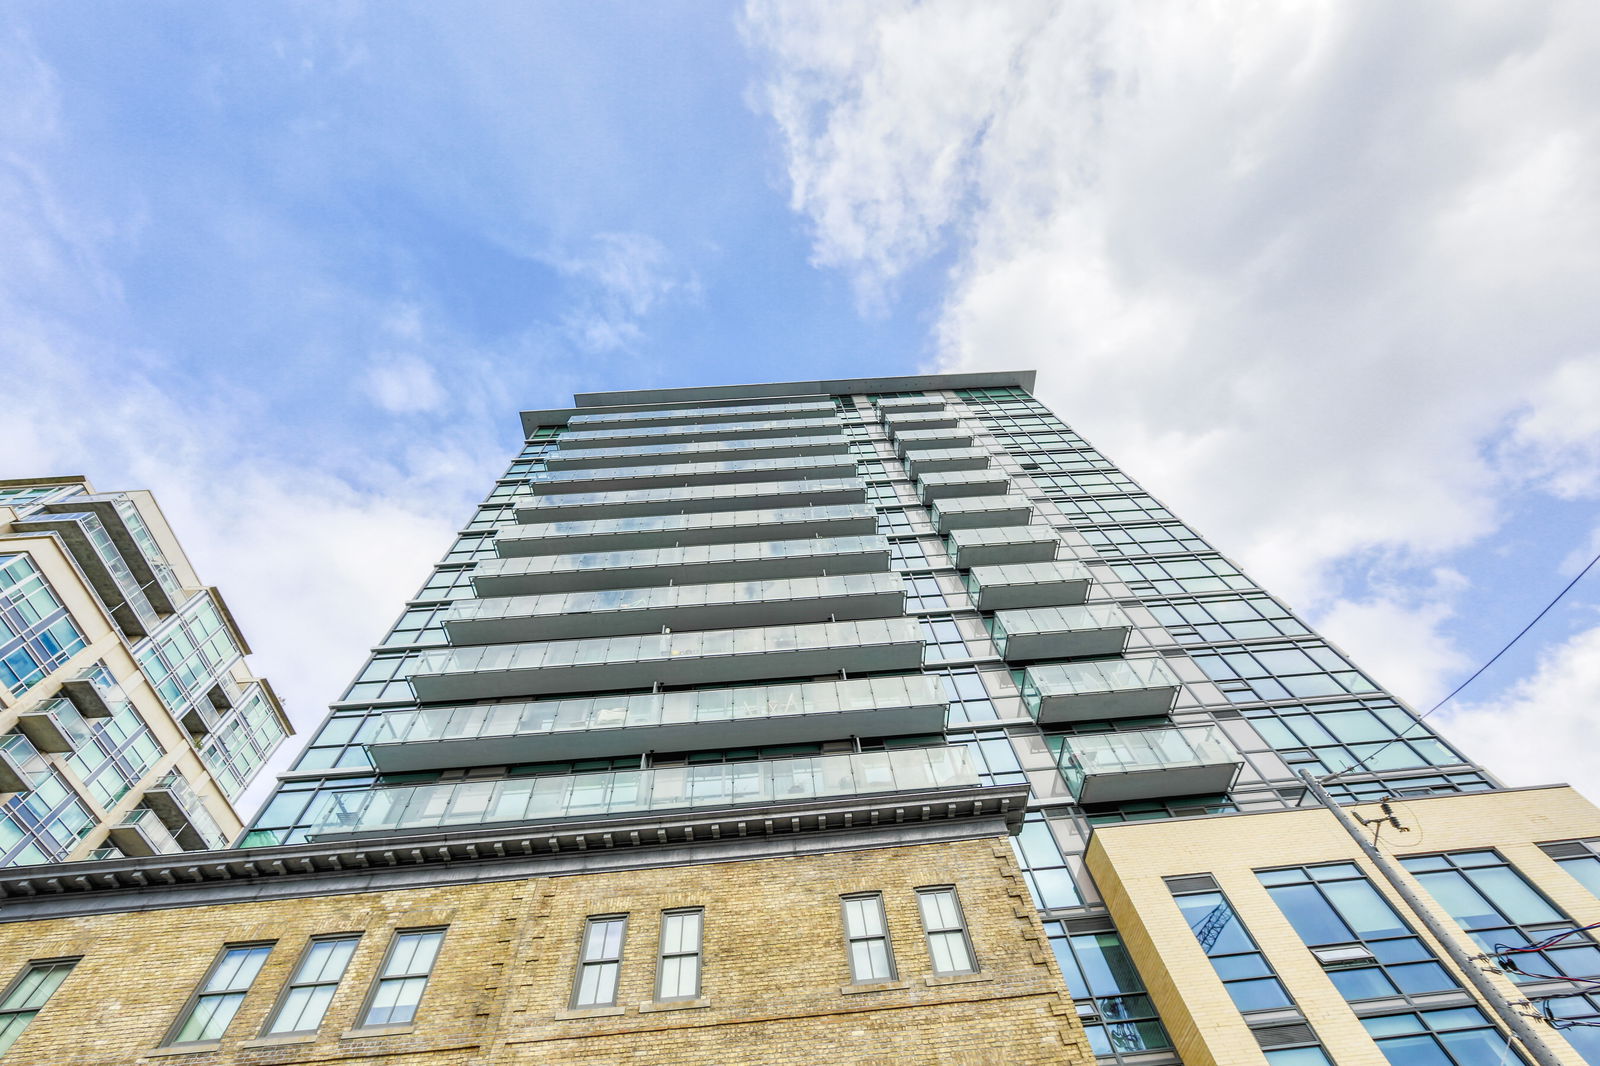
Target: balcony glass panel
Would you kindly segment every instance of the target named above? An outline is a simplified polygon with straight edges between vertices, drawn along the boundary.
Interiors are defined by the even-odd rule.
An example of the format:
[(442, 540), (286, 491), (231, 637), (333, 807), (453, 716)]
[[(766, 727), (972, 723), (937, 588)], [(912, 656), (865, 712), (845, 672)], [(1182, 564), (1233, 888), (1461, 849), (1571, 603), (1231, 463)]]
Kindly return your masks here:
[(1033, 513), (1032, 507), (1027, 498), (1018, 494), (964, 497), (939, 501), (930, 507), (932, 520), (940, 533), (948, 533), (956, 529), (1019, 525), (1028, 525)]
[(903, 432), (911, 432), (942, 428), (951, 428), (959, 425), (959, 419), (954, 413), (946, 411), (933, 411), (929, 412), (887, 413), (882, 420), (896, 436)]
[(847, 457), (822, 455), (748, 459), (733, 459), (646, 466), (627, 465), (603, 468), (553, 469), (545, 471), (529, 481), (528, 487), (535, 494), (569, 491), (570, 483), (596, 482), (637, 483), (641, 485), (657, 482), (687, 485), (702, 482), (728, 483), (765, 480), (772, 475), (794, 472), (803, 477), (819, 472), (824, 476), (842, 477), (853, 474), (855, 461)]
[(1241, 765), (1240, 756), (1217, 725), (1091, 734), (1076, 734), (1063, 737), (1057, 765), (1071, 793), (1081, 803), (1107, 803), (1181, 795), (1224, 792), (1231, 787)]
[(992, 457), (984, 449), (973, 447), (956, 448), (932, 448), (915, 451), (905, 460), (908, 471), (915, 476), (939, 472), (986, 469), (989, 465)]
[(1032, 562), (973, 567), (964, 582), (981, 610), (1004, 610), (1076, 604), (1081, 603), (1087, 594), (1091, 579), (1086, 567), (1074, 561)]
[(436, 784), (332, 794), (311, 829), (312, 836), (430, 829), (474, 824), (529, 823), (578, 818), (589, 819), (673, 811), (794, 803), (820, 799), (980, 786), (964, 747), (931, 747), (738, 763), (707, 764), (656, 769)]
[(669, 443), (597, 448), (566, 452), (553, 452), (546, 456), (547, 469), (557, 469), (643, 465), (666, 459), (678, 459), (685, 462), (725, 458), (756, 458), (811, 454), (842, 454), (848, 450), (849, 443), (841, 433), (830, 435), (710, 441), (695, 443)]
[(934, 410), (944, 410), (946, 401), (940, 396), (913, 396), (911, 397), (892, 397), (876, 400), (876, 408), (883, 414), (911, 411)]
[(630, 412), (600, 413), (572, 415), (568, 421), (568, 426), (585, 429), (609, 425), (628, 426), (664, 425), (680, 422), (696, 422), (703, 423), (733, 421), (744, 418), (768, 418), (799, 417), (816, 414), (832, 414), (836, 411), (831, 400), (752, 405), (682, 407)]
[(146, 856), (177, 853), (185, 850), (154, 810), (141, 807), (131, 810), (121, 822), (111, 828), (108, 835), (113, 844), (126, 856)]
[(1163, 659), (1154, 658), (1101, 660), (1073, 663), (1036, 664), (1027, 668), (1021, 690), (1024, 705), (1032, 716), (1043, 723), (1169, 714), (1180, 688), (1180, 680)]
[(956, 529), (947, 538), (954, 564), (961, 568), (1029, 562), (1046, 562), (1055, 560), (1063, 542), (1052, 528), (1042, 525), (1027, 525), (983, 528)]
[(803, 480), (653, 488), (540, 496), (521, 503), (516, 516), (523, 522), (535, 522), (554, 517), (578, 517), (635, 516), (748, 509), (765, 501), (782, 502), (808, 499), (817, 504), (864, 502), (865, 484), (857, 478), (825, 478)]
[(496, 546), (502, 556), (561, 554), (579, 547), (606, 545), (606, 550), (663, 545), (730, 543), (791, 538), (797, 533), (832, 531), (842, 526), (865, 534), (876, 529), (876, 508), (865, 504), (840, 504), (671, 515), (652, 515), (555, 522), (506, 527), (497, 533)]
[(930, 503), (936, 500), (962, 497), (1000, 495), (1005, 494), (1011, 484), (1009, 477), (1001, 471), (978, 470), (974, 471), (953, 471), (924, 473), (918, 479), (919, 494), (924, 503)]
[(972, 444), (973, 436), (971, 432), (963, 429), (926, 429), (922, 430), (908, 430), (895, 433), (894, 440), (899, 453), (903, 458), (916, 451), (935, 448), (944, 449), (967, 446)]
[(144, 803), (151, 808), (186, 849), (219, 848), (226, 846), (227, 838), (202, 800), (182, 773), (174, 770), (157, 780), (147, 791)]
[(676, 425), (590, 431), (567, 431), (556, 439), (558, 454), (588, 449), (639, 444), (663, 444), (671, 442), (698, 442), (719, 440), (835, 433), (842, 434), (842, 425), (837, 417), (801, 418), (784, 421), (761, 421)]
[(1124, 651), (1132, 627), (1131, 621), (1119, 607), (1111, 604), (1090, 604), (1001, 611), (993, 617), (991, 631), (996, 646), (1002, 656), (1013, 661), (1022, 660), (1116, 655)]

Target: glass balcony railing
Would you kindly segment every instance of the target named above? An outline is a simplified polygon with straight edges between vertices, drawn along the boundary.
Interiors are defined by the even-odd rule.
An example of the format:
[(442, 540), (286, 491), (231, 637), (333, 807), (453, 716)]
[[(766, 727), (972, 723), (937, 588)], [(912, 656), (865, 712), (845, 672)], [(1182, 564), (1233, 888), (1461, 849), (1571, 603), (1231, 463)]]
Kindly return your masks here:
[(946, 402), (942, 397), (934, 396), (887, 397), (876, 401), (876, 408), (880, 413), (885, 415), (903, 412), (944, 410)]
[(111, 613), (119, 629), (130, 638), (137, 639), (147, 635), (159, 622), (159, 617), (136, 576), (99, 514), (91, 512), (46, 511), (14, 523), (18, 532), (49, 531), (60, 536)]
[(124, 855), (144, 857), (160, 854), (172, 854), (185, 850), (154, 810), (146, 807), (138, 807), (130, 811), (121, 822), (111, 827), (108, 834), (110, 840)]
[(817, 505), (865, 502), (865, 484), (858, 478), (821, 478), (800, 480), (653, 488), (537, 496), (519, 505), (516, 515), (521, 523), (565, 519), (643, 516), (740, 510), (802, 502)]
[(1024, 672), (1022, 691), (1023, 704), (1034, 718), (1044, 724), (1060, 722), (1154, 716), (1171, 713), (1181, 686), (1180, 680), (1162, 658), (1142, 658), (1031, 665)]
[(569, 417), (568, 426), (583, 429), (610, 426), (639, 426), (668, 425), (686, 422), (705, 424), (733, 421), (747, 418), (772, 419), (836, 413), (831, 400), (797, 402), (733, 406), (696, 406), (627, 412), (580, 414)]
[(17, 732), (26, 736), (36, 749), (42, 752), (62, 754), (72, 752), (92, 737), (92, 730), (75, 706), (68, 699), (57, 697), (45, 700), (19, 715), (16, 724)]
[(1045, 607), (1003, 611), (994, 615), (990, 623), (991, 634), (999, 654), (1010, 661), (1077, 658), (1119, 655), (1125, 650), (1133, 627), (1130, 619), (1119, 607), (1109, 604)]
[(386, 713), (368, 751), (379, 771), (395, 772), (525, 761), (592, 758), (722, 745), (757, 746), (834, 740), (861, 734), (888, 736), (939, 732), (943, 727), (949, 699), (935, 676), (917, 674), (858, 679), (429, 708)]
[(1059, 535), (1050, 527), (1042, 524), (959, 529), (951, 532), (946, 539), (953, 563), (960, 568), (1033, 562), (1048, 562), (1056, 559), (1063, 543)]
[(1223, 793), (1233, 786), (1243, 760), (1219, 727), (1215, 725), (1089, 734), (1074, 734), (1063, 737), (1057, 766), (1069, 790), (1079, 803), (1091, 804), (1125, 802), (1186, 795)]
[(870, 533), (876, 530), (876, 508), (862, 503), (623, 517), (543, 523), (505, 527), (496, 534), (496, 547), (503, 558), (573, 553), (591, 549), (609, 551), (666, 546), (733, 543), (765, 538), (776, 541), (803, 536), (817, 536)]
[(33, 790), (36, 771), (48, 765), (28, 738), (20, 734), (0, 734), (0, 794), (25, 792)]
[(962, 497), (940, 501), (929, 507), (933, 523), (942, 535), (957, 529), (1022, 525), (1028, 525), (1034, 512), (1028, 498), (1018, 494)]
[(905, 430), (894, 433), (894, 441), (899, 455), (903, 458), (907, 458), (917, 451), (928, 449), (947, 449), (968, 446), (973, 443), (973, 434), (968, 430), (957, 428)]
[(657, 484), (675, 486), (726, 484), (770, 480), (773, 476), (792, 474), (801, 477), (848, 477), (856, 473), (854, 458), (838, 455), (794, 455), (772, 458), (726, 459), (647, 466), (623, 465), (613, 467), (546, 470), (529, 481), (529, 489), (536, 495), (570, 492), (585, 485), (604, 486), (609, 490), (631, 490)]
[(229, 840), (186, 777), (178, 771), (171, 771), (150, 786), (144, 798), (145, 805), (153, 810), (186, 850), (225, 847)]
[(556, 451), (545, 456), (549, 471), (596, 467), (616, 467), (632, 465), (646, 465), (669, 459), (684, 462), (695, 462), (726, 458), (751, 459), (820, 454), (846, 454), (850, 442), (840, 433), (833, 435), (825, 435), (709, 441), (690, 444), (678, 443), (596, 448), (574, 451)]
[(885, 413), (882, 420), (896, 438), (903, 432), (915, 432), (936, 429), (953, 428), (959, 425), (959, 417), (953, 412), (944, 410), (932, 411), (893, 413)]
[(1031, 562), (972, 567), (964, 582), (980, 610), (1006, 610), (1081, 604), (1087, 595), (1092, 578), (1082, 563), (1067, 561)]
[(1003, 471), (993, 470), (935, 472), (922, 474), (917, 480), (920, 497), (925, 505), (938, 500), (963, 497), (1004, 495), (1011, 486), (1010, 478)]
[(593, 449), (650, 444), (697, 443), (710, 441), (809, 435), (842, 434), (844, 428), (836, 416), (778, 421), (759, 421), (677, 425), (589, 431), (568, 431), (556, 438), (557, 454), (565, 454)]
[(852, 672), (882, 672), (920, 669), (923, 645), (921, 629), (915, 618), (899, 617), (796, 625), (759, 626), (724, 630), (678, 632), (432, 650), (420, 653), (411, 682), (419, 699), (433, 701), (650, 687), (654, 684), (701, 684)]
[(443, 621), (452, 643), (461, 644), (603, 636), (656, 631), (664, 625), (692, 629), (824, 621), (829, 618), (877, 618), (902, 612), (906, 585), (898, 574), (887, 572), (833, 575), (688, 585), (670, 585), (461, 600), (453, 605)]
[(889, 541), (879, 534), (865, 536), (833, 537), (693, 545), (576, 554), (493, 558), (480, 561), (473, 572), (473, 584), (480, 595), (487, 596), (631, 587), (669, 583), (706, 583), (720, 579), (748, 580), (766, 577), (811, 576), (825, 572), (842, 574), (887, 570), (890, 553)]
[(991, 456), (984, 449), (975, 447), (931, 448), (913, 452), (905, 461), (908, 470), (914, 477), (934, 473), (986, 469), (991, 461)]
[(519, 824), (796, 803), (822, 799), (975, 787), (981, 785), (964, 747), (931, 747), (864, 753), (473, 782), (455, 782), (332, 794), (315, 816), (312, 838), (365, 833), (388, 833), (462, 826)]

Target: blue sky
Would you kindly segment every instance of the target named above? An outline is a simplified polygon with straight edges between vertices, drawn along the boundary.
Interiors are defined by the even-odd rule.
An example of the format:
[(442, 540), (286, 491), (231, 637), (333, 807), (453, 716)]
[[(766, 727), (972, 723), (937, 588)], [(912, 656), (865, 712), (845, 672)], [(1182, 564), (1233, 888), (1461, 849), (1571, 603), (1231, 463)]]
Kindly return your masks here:
[[(1405, 697), (1426, 707), (1497, 647), (1600, 546), (1600, 317), (1593, 298), (1600, 276), (1600, 101), (1584, 57), (1600, 38), (1589, 4), (1476, 5), (1465, 11), (1287, 5), (1265, 18), (1157, 4), (786, 4), (160, 4), (156, 7), (13, 4), (0, 21), (0, 310), (0, 360), (12, 385), (5, 476), (87, 472), (100, 486), (154, 488), (207, 579), (221, 585), (301, 723), (315, 722), (517, 443), (517, 409), (566, 404), (574, 390), (944, 369), (1038, 367), (1044, 399)], [(1463, 699), (1455, 733), (1516, 782), (1584, 778), (1600, 733), (1600, 582), (1591, 581)]]

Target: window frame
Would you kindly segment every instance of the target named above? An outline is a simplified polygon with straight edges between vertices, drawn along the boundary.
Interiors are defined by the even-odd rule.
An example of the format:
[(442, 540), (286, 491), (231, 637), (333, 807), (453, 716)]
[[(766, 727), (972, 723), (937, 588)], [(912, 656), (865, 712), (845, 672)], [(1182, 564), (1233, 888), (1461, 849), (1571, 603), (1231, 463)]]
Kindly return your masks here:
[[(30, 1015), (10, 1038), (10, 1043), (0, 1043), (0, 1056), (4, 1056), (43, 1010), (72, 973), (83, 956), (62, 956), (27, 960), (0, 993), (0, 1038), (4, 1037), (7, 1028), (4, 1024), (6, 1020), (24, 1014)], [(3, 1006), (22, 987), (29, 976), (39, 970), (65, 966), (65, 973), (37, 1007), (29, 1008)]]
[[(684, 907), (662, 910), (658, 941), (655, 989), (655, 1001), (663, 1003), (692, 1001), (701, 998), (703, 991), (705, 914), (705, 907)], [(695, 959), (694, 990), (688, 995), (663, 996), (662, 992), (666, 966), (669, 959), (691, 958)], [(668, 953), (667, 940), (668, 919), (696, 915), (697, 921), (693, 952), (679, 951)], [(619, 979), (621, 948), (619, 943)]]
[[(627, 941), (629, 913), (605, 913), (586, 916), (580, 929), (572, 990), (569, 1000), (569, 1008), (573, 1010), (598, 1010), (616, 1007), (620, 1001), (622, 963)], [(585, 1003), (580, 1000), (587, 966), (615, 965), (616, 975), (611, 998), (607, 1002)], [(620, 922), (621, 928), (614, 956), (585, 961), (584, 954), (591, 930), (596, 922)]]
[[(852, 985), (866, 985), (879, 984), (898, 980), (898, 969), (882, 891), (863, 891), (840, 895), (840, 910), (841, 926), (844, 938), (846, 959)], [(883, 943), (887, 974), (883, 976), (860, 977), (856, 971), (854, 944), (879, 940)], [(851, 933), (848, 903), (871, 900), (876, 906), (882, 933), (856, 936)]]
[[(290, 994), (298, 987), (316, 987), (332, 984), (335, 997), (347, 974), (365, 933), (360, 931), (320, 934), (309, 937), (289, 972), (279, 993), (264, 1021), (259, 1034), (260, 1038), (272, 1038), (315, 1034), (320, 1030), (332, 1005), (331, 997), (315, 1027), (308, 1029), (274, 1030), (274, 1024), (287, 1004)], [(332, 981), (300, 982), (296, 980), (311, 952), (318, 943), (348, 940), (353, 944), (350, 957), (336, 979)]]
[[(277, 940), (253, 940), (224, 943), (185, 1001), (159, 1044), (163, 1048), (196, 1048), (219, 1043), (237, 1018), (238, 1013), (277, 945)], [(232, 994), (227, 992), (206, 992), (207, 987), (231, 951), (267, 948), (267, 953), (246, 986), (242, 990), (240, 1004), (216, 1038), (201, 1040), (179, 1040), (178, 1038), (204, 996)]]
[[(449, 926), (443, 925), (399, 928), (394, 929), (356, 1017), (354, 1028), (358, 1030), (377, 1029), (392, 1029), (414, 1025), (439, 957), (442, 953)], [(422, 990), (418, 995), (416, 1006), (411, 1019), (405, 1022), (371, 1023), (369, 1019), (380, 988), (386, 980), (406, 979), (422, 975), (424, 982)], [(386, 971), (403, 936), (426, 933), (440, 933), (439, 946), (427, 971), (421, 974), (388, 975)]]
[[(981, 972), (981, 966), (970, 933), (970, 928), (955, 884), (942, 884), (915, 888), (919, 915), (923, 928), (933, 975), (940, 977), (948, 977), (970, 975)], [(970, 964), (968, 968), (948, 971), (939, 969), (933, 945), (934, 934), (959, 933)], [(923, 905), (923, 897), (947, 892), (955, 910), (957, 925), (952, 928), (933, 929), (929, 927), (927, 912)]]

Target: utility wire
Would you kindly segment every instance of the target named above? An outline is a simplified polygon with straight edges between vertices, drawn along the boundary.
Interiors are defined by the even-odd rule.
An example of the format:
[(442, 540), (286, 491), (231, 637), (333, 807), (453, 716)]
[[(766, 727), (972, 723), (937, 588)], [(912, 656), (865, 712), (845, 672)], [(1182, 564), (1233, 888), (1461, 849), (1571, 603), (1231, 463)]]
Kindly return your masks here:
[[(1426, 711), (1417, 717), (1413, 725), (1418, 724), (1448, 703), (1487, 670), (1514, 646), (1547, 614), (1563, 599), (1566, 595), (1600, 560), (1599, 552), (1543, 607), (1537, 615), (1480, 667), (1447, 695)], [(1325, 777), (1323, 781), (1330, 781), (1363, 768), (1386, 749), (1401, 740), (1412, 727), (1408, 727), (1356, 764)]]

